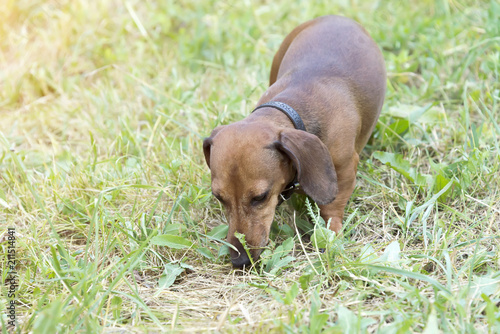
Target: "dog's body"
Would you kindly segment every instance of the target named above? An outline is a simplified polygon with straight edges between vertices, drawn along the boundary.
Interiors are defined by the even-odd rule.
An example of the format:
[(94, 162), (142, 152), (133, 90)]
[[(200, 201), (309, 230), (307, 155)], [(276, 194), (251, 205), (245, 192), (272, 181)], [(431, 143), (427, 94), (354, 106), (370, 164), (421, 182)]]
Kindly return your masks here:
[(244, 234), (252, 257), (256, 259), (267, 242), (276, 207), (281, 193), (296, 176), (303, 191), (318, 203), (321, 215), (326, 222), (330, 221), (330, 228), (337, 233), (341, 230), (344, 210), (354, 188), (359, 154), (368, 140), (374, 128), (382, 107), (386, 86), (385, 66), (380, 50), (364, 29), (352, 20), (337, 16), (325, 16), (307, 22), (297, 27), (286, 37), (274, 58), (270, 78), (270, 86), (257, 105), (272, 101), (285, 103), (295, 109), (304, 122), (307, 132), (295, 129), (288, 116), (272, 107), (260, 108), (243, 120), (232, 124), (216, 128), (204, 143), (204, 153), (212, 175), (212, 192), (222, 203), (226, 209), (229, 223), (228, 240), (239, 252), (231, 250), (232, 261), (235, 266), (249, 265), (250, 260), (234, 233), (238, 232)]

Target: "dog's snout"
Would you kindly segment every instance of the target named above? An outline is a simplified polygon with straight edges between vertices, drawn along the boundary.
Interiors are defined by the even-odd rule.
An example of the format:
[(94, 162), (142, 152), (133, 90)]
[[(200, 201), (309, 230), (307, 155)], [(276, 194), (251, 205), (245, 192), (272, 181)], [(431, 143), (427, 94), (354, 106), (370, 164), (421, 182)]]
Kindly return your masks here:
[(230, 238), (227, 239), (231, 244), (235, 246), (236, 250), (234, 249), (230, 249), (231, 263), (232, 261), (233, 267), (236, 267), (241, 268), (245, 266), (249, 266), (251, 263), (251, 261), (246, 251), (240, 241), (234, 237)]
[(240, 252), (236, 258), (232, 257), (231, 260), (234, 267), (236, 267), (241, 268), (245, 266), (249, 266), (251, 263), (250, 259), (246, 253), (247, 252)]
[(268, 240), (268, 235), (265, 230), (264, 230), (258, 226), (248, 233), (244, 233), (247, 248), (246, 246), (245, 248), (238, 238), (234, 234), (230, 228), (228, 235), (227, 240), (232, 246), (229, 250), (231, 261), (234, 267), (241, 268), (245, 266), (248, 267), (259, 260), (260, 255)]

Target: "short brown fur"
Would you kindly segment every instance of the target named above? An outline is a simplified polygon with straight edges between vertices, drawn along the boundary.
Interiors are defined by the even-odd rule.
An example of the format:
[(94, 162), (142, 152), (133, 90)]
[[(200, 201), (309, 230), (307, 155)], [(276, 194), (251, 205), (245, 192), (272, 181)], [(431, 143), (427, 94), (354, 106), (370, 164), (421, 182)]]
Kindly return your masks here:
[[(341, 231), (345, 205), (353, 192), (360, 152), (366, 144), (374, 128), (382, 107), (386, 88), (386, 75), (384, 61), (380, 51), (366, 31), (353, 20), (338, 16), (325, 16), (307, 22), (297, 27), (286, 37), (273, 60), (270, 77), (270, 86), (256, 105), (272, 101), (287, 103), (299, 113), (308, 132), (296, 130), (286, 115), (273, 108), (261, 108), (239, 122), (216, 128), (204, 142), (204, 153), (212, 175), (212, 191), (222, 202), (227, 212), (229, 224), (228, 241), (238, 249), (230, 251), (234, 266), (248, 265), (250, 260), (234, 233), (238, 232), (244, 234), (252, 257), (257, 260), (262, 249), (268, 242), (269, 233), (279, 195), (296, 174), (304, 192), (319, 204), (321, 216), (330, 223), (330, 228), (337, 233)], [(265, 199), (258, 201), (262, 194), (266, 194)]]

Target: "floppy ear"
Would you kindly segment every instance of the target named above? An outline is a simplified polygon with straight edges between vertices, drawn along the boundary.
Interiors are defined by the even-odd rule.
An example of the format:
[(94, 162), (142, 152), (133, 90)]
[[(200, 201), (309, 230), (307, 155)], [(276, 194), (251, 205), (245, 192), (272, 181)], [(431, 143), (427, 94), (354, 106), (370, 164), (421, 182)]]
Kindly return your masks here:
[(210, 168), (210, 155), (211, 147), (213, 143), (213, 139), (216, 135), (224, 126), (219, 126), (213, 130), (210, 137), (204, 139), (203, 144), (203, 150), (205, 158), (205, 160), (209, 168)]
[(295, 130), (283, 130), (280, 134), (280, 139), (276, 144), (277, 148), (290, 158), (297, 171), (298, 181), (304, 192), (312, 198), (317, 204), (324, 205), (332, 202), (335, 198), (338, 192), (336, 171), (329, 152), (327, 148), (318, 137), (304, 131)]
[(203, 150), (205, 158), (205, 160), (209, 168), (210, 168), (210, 154), (212, 142), (212, 138), (210, 137), (206, 138), (205, 138), (203, 142)]

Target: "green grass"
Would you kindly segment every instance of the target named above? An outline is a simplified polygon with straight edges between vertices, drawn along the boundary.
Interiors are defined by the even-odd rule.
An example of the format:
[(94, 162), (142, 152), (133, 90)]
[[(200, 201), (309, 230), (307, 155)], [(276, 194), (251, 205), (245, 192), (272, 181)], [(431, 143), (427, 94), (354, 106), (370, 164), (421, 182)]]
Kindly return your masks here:
[[(495, 1), (340, 1), (336, 4), (326, 2), (254, 1), (62, 1), (10, 0), (0, 2), (0, 206), (1, 326), (6, 333), (8, 227), (15, 227), (17, 268), (19, 278), (16, 333), (85, 332), (216, 332), (403, 333), (407, 332), (500, 333), (500, 5)], [(314, 17), (331, 13), (352, 17), (363, 24), (383, 50), (388, 72), (388, 88), (384, 110), (372, 139), (362, 154), (356, 189), (346, 211), (344, 234), (338, 238), (325, 229), (314, 206), (297, 197), (278, 210), (271, 241), (258, 266), (243, 273), (228, 264), (223, 210), (211, 196), (209, 171), (203, 160), (202, 140), (216, 126), (246, 117), (266, 88), (272, 58), (285, 35), (298, 24)]]

